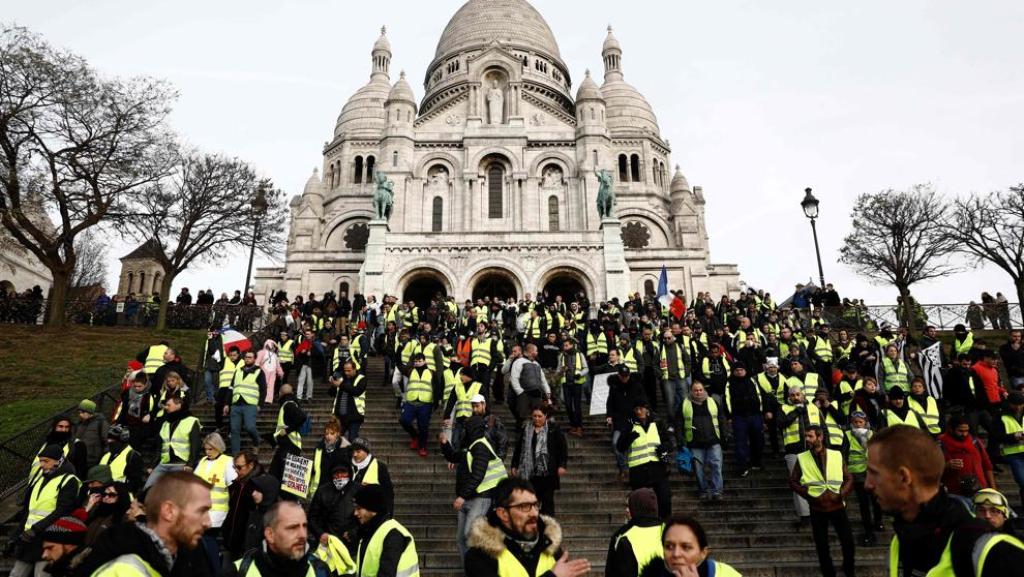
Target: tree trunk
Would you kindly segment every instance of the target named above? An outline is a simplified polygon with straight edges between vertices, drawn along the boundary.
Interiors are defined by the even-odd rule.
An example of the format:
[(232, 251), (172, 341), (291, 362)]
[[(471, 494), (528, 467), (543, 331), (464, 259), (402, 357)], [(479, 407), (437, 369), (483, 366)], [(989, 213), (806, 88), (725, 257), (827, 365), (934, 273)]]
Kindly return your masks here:
[(160, 297), (161, 301), (159, 309), (156, 330), (165, 330), (166, 324), (167, 311), (169, 304), (169, 298), (173, 282), (176, 276), (176, 272), (165, 270), (160, 289)]
[(911, 306), (911, 294), (908, 285), (896, 285), (900, 294), (902, 305), (897, 307), (900, 325), (906, 328), (908, 336), (913, 336), (914, 332), (913, 317), (914, 313)]
[(71, 279), (71, 273), (66, 271), (62, 268), (51, 267), (50, 270), (53, 282), (47, 303), (45, 324), (48, 326), (62, 326), (67, 322), (65, 317), (67, 301)]
[(1021, 318), (1022, 324), (1024, 326), (1024, 275), (1014, 280), (1017, 296), (1017, 303)]

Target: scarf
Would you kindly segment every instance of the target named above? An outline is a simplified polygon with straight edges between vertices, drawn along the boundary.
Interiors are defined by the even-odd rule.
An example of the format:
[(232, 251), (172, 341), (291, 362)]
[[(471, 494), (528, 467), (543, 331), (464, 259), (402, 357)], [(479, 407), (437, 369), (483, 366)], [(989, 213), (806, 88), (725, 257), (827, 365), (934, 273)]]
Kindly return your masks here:
[(353, 465), (357, 471), (365, 469), (369, 465), (371, 461), (371, 455), (368, 455), (366, 459), (361, 463), (356, 463), (353, 459)]
[(147, 385), (141, 392), (136, 392), (134, 386), (129, 389), (128, 408), (128, 413), (130, 416), (138, 418), (141, 414), (141, 405), (143, 400), (149, 392), (151, 386)]
[(522, 454), (520, 466), (520, 475), (524, 478), (528, 479), (536, 477), (544, 477), (548, 475), (548, 463), (549, 459), (547, 443), (549, 426), (547, 422), (539, 431), (533, 431), (533, 425), (528, 423), (525, 430), (526, 440), (530, 441), (533, 434), (531, 445), (532, 450), (524, 450)]

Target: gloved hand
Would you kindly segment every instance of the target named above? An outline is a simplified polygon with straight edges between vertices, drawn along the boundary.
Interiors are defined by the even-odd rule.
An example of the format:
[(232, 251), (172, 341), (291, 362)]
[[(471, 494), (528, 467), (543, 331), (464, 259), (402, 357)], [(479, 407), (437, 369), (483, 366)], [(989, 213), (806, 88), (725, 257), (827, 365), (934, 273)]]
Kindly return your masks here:
[(33, 529), (28, 529), (19, 536), (19, 540), (23, 543), (30, 543), (35, 539), (36, 535)]

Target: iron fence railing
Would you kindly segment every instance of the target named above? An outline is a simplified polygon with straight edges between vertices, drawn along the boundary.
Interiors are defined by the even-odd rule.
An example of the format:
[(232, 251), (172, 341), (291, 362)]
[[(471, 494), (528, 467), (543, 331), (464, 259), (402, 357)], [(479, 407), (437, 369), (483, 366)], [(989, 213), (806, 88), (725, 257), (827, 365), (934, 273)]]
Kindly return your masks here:
[[(0, 442), (0, 499), (6, 499), (25, 485), (30, 467), (52, 427), (54, 420), (60, 417), (70, 417), (73, 423), (77, 423), (76, 411), (77, 403), (57, 413), (37, 422), (9, 438)], [(97, 412), (104, 415), (109, 419), (120, 397), (120, 384), (124, 377), (124, 369), (111, 369), (107, 381), (111, 385), (90, 397), (97, 405)]]
[[(1001, 305), (934, 304), (911, 306), (908, 313), (910, 326), (919, 331), (927, 326), (934, 326), (940, 330), (951, 330), (958, 324), (963, 324), (973, 330), (1005, 330), (1024, 327), (1020, 303), (1005, 303)], [(895, 328), (903, 324), (904, 311), (900, 305), (850, 305), (838, 307), (826, 307), (822, 309), (822, 317), (828, 320), (833, 330), (842, 329), (861, 331), (875, 331), (885, 324)], [(809, 315), (805, 314), (800, 315), (805, 324), (809, 322)]]
[[(212, 325), (221, 326), (227, 324), (245, 332), (262, 329), (266, 319), (263, 307), (258, 306), (225, 304), (203, 305), (186, 305), (170, 303), (167, 312), (167, 327), (177, 329), (205, 329)], [(67, 300), (65, 306), (65, 318), (68, 323), (104, 326), (135, 326), (146, 327), (155, 326), (158, 314), (158, 305), (140, 302), (127, 302), (75, 300)], [(0, 323), (39, 324), (44, 322), (49, 304), (47, 300), (28, 297), (0, 298)]]

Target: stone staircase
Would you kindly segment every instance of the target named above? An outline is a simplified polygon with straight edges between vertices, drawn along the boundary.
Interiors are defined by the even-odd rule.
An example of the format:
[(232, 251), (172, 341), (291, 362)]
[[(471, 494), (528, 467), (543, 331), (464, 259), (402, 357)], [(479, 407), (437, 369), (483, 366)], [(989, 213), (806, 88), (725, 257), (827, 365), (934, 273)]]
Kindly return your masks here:
[[(696, 498), (695, 480), (672, 474), (673, 511), (695, 514), (707, 528), (714, 556), (737, 567), (744, 575), (772, 577), (806, 576), (820, 572), (809, 528), (797, 532), (791, 526), (794, 516), (783, 458), (766, 456), (764, 470), (743, 479), (735, 471), (732, 453), (726, 450), (725, 501), (704, 503)], [(372, 357), (368, 364), (367, 420), (360, 433), (371, 442), (374, 454), (388, 466), (395, 486), (396, 518), (408, 528), (416, 538), (422, 573), (429, 576), (462, 575), (461, 564), (455, 545), (456, 515), (451, 506), (454, 496), (454, 472), (449, 471), (435, 440), (441, 424), (436, 412), (432, 423), (430, 457), (422, 458), (408, 448), (408, 438), (399, 425), (391, 385), (383, 386), (383, 361)], [(566, 546), (573, 558), (584, 557), (591, 561), (596, 575), (602, 574), (610, 537), (625, 521), (625, 501), (630, 489), (616, 480), (616, 470), (603, 417), (586, 417), (586, 438), (569, 437), (570, 454), (568, 472), (556, 497), (557, 518), (564, 528)], [(317, 384), (313, 401), (304, 407), (313, 415), (313, 433), (304, 439), (304, 448), (311, 454), (331, 410), (326, 385)], [(886, 546), (866, 547), (856, 548), (859, 576), (885, 575)], [(258, 419), (260, 432), (271, 432), (276, 419), (276, 410), (264, 409)], [(492, 410), (503, 420), (513, 436), (513, 421), (506, 405), (492, 405)], [(858, 541), (860, 537), (856, 500), (849, 499), (849, 512)], [(204, 423), (212, 423), (211, 406), (204, 404), (193, 410)], [(833, 556), (838, 568), (841, 558), (837, 540), (833, 535)], [(261, 461), (269, 464), (271, 453), (268, 447), (261, 454)], [(887, 545), (891, 533), (885, 533), (879, 540)]]

